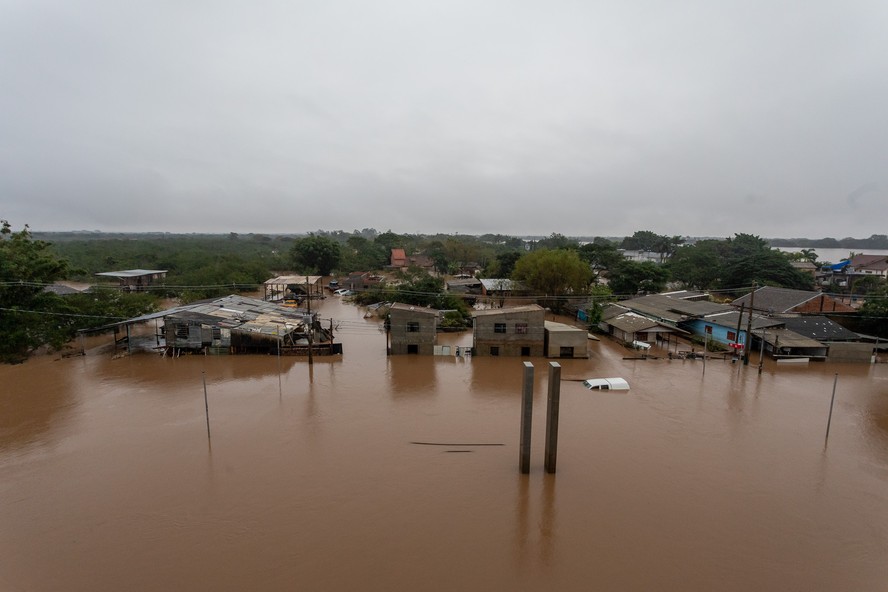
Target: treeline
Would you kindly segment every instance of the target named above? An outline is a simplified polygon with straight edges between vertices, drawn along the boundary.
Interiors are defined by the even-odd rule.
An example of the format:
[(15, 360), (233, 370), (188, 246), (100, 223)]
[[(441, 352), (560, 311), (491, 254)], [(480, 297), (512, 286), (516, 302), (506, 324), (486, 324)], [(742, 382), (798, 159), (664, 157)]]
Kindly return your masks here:
[(799, 238), (788, 239), (776, 238), (768, 241), (773, 247), (793, 247), (816, 248), (869, 249), (888, 250), (888, 235), (879, 235), (875, 234), (867, 238), (860, 239), (848, 237), (840, 239), (830, 238), (815, 239)]

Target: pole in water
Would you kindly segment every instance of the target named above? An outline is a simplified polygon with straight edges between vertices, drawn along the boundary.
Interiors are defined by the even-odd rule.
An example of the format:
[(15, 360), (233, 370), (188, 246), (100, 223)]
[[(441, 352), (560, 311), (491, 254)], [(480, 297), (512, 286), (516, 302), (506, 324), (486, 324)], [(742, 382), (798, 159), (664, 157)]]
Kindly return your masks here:
[(829, 434), (835, 398), (837, 381), (838, 379), (838, 373), (835, 374), (833, 389), (832, 393), (827, 426), (826, 430), (825, 441), (825, 446), (827, 442)]
[(519, 446), (520, 452), (519, 467), (521, 474), (528, 474), (530, 470), (531, 435), (534, 380), (534, 367), (532, 363), (528, 362), (524, 362), (522, 397), (522, 405), (520, 429), (520, 439)]
[(206, 372), (202, 371), (203, 385), (204, 395), (205, 401), (206, 421), (207, 425), (208, 441), (210, 438), (210, 425), (208, 411), (208, 403), (206, 382), (205, 373)]
[(704, 343), (703, 362), (703, 366), (702, 375), (706, 376), (705, 375), (706, 363), (707, 354), (708, 350), (708, 333), (704, 333)]
[(761, 345), (760, 354), (760, 358), (758, 370), (758, 374), (761, 374), (763, 369), (763, 365), (765, 346), (765, 340), (766, 330), (764, 327), (762, 330)]
[[(281, 366), (281, 337), (278, 333), (277, 338), (277, 364), (278, 368), (279, 388), (279, 397), (283, 396), (282, 395)], [(276, 332), (277, 334), (277, 327)]]
[(550, 362), (549, 373), (547, 416), (545, 452), (545, 456), (544, 467), (546, 472), (554, 474), (556, 471), (558, 432), (560, 400), (561, 366), (555, 362)]

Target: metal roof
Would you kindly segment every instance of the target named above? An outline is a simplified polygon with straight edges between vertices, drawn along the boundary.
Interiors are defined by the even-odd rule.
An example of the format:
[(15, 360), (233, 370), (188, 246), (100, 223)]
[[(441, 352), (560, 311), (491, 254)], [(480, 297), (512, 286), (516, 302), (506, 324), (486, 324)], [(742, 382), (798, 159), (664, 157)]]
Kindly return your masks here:
[[(742, 319), (739, 311), (732, 311), (705, 316), (702, 320), (710, 324), (723, 326), (731, 328), (735, 328), (739, 325), (742, 331), (747, 329), (749, 322), (749, 313), (743, 312)], [(776, 318), (759, 315), (754, 314), (752, 318), (752, 329), (756, 329), (780, 326), (784, 325), (785, 319)]]
[(248, 331), (274, 335), (283, 326), (302, 325), (307, 312), (303, 309), (284, 307), (278, 304), (236, 295), (232, 295), (221, 298), (184, 305), (157, 312), (139, 316), (115, 324), (119, 325), (130, 324), (166, 317), (174, 317), (209, 325), (216, 325)]
[(764, 340), (770, 345), (779, 347), (802, 348), (822, 348), (826, 346), (820, 342), (797, 333), (791, 330), (783, 328), (766, 331)]
[(823, 316), (806, 316), (781, 319), (787, 328), (799, 334), (821, 341), (860, 341), (860, 336), (856, 333)]
[(291, 284), (304, 285), (307, 279), (309, 284), (314, 284), (323, 279), (323, 276), (286, 275), (282, 275), (268, 280), (263, 283), (266, 285), (289, 285)]
[(544, 312), (544, 308), (536, 304), (525, 305), (514, 307), (491, 309), (472, 311), (472, 317), (485, 316), (490, 316), (514, 313), (540, 312)]
[(626, 333), (634, 333), (647, 330), (662, 325), (659, 322), (633, 312), (627, 312), (605, 321), (608, 324)]
[(821, 292), (792, 289), (768, 286), (764, 286), (733, 301), (731, 305), (738, 307), (742, 304), (748, 309), (751, 301), (755, 310), (766, 311), (774, 313), (785, 313), (809, 301), (822, 296)]
[(399, 311), (433, 315), (437, 316), (439, 312), (437, 309), (430, 308), (422, 306), (405, 304), (403, 303), (393, 303), (390, 307), (390, 311)]
[(168, 270), (157, 270), (135, 269), (127, 270), (104, 272), (96, 273), (97, 276), (102, 276), (120, 278), (130, 278), (163, 273), (167, 273)]
[(481, 284), (483, 285), (485, 290), (490, 291), (506, 291), (523, 289), (523, 286), (519, 283), (509, 279), (501, 278), (495, 278), (491, 279), (480, 279)]
[(719, 312), (731, 311), (730, 306), (704, 301), (693, 301), (675, 298), (661, 294), (654, 294), (628, 300), (620, 301), (619, 305), (648, 316), (653, 317), (675, 323), (692, 318), (696, 318)]

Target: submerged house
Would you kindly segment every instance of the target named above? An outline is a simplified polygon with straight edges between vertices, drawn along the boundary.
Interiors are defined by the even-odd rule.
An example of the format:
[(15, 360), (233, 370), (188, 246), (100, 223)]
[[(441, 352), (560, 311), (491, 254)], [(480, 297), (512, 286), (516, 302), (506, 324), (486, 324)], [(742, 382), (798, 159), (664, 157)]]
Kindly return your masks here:
[(323, 284), (323, 276), (286, 275), (275, 277), (264, 282), (264, 296), (266, 301), (301, 301), (307, 294), (313, 299), (324, 298)]
[(509, 308), (474, 311), (473, 354), (480, 356), (534, 356), (541, 357), (545, 355), (545, 336), (544, 331), (545, 311), (541, 306), (534, 304)]
[(127, 270), (104, 272), (97, 273), (96, 276), (113, 278), (117, 279), (120, 288), (126, 291), (142, 291), (149, 287), (158, 283), (162, 283), (166, 276), (167, 270), (130, 269), (132, 270)]
[(387, 336), (390, 341), (388, 351), (390, 355), (414, 354), (425, 355), (433, 355), (437, 339), (437, 322), (439, 310), (400, 303), (395, 303), (390, 307)]
[(123, 321), (128, 331), (131, 324), (163, 319), (163, 326), (158, 334), (158, 348), (175, 355), (182, 352), (224, 354), (259, 353), (293, 355), (307, 355), (310, 347), (313, 354), (326, 355), (343, 353), (341, 345), (333, 342), (332, 321), (329, 328), (322, 327), (316, 312), (310, 315), (303, 309), (290, 308), (261, 300), (236, 295), (184, 305)]
[(562, 323), (551, 321), (544, 321), (544, 345), (546, 357), (551, 358), (588, 358), (588, 334), (586, 330)]

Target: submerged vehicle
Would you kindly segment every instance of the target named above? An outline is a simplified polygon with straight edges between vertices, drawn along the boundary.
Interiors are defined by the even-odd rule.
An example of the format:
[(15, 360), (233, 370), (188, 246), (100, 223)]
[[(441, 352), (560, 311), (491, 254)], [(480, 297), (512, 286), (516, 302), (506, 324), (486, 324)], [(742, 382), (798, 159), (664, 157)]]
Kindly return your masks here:
[(593, 390), (629, 390), (630, 388), (628, 383), (625, 379), (617, 377), (613, 377), (611, 378), (590, 378), (583, 381), (583, 385), (588, 389)]

